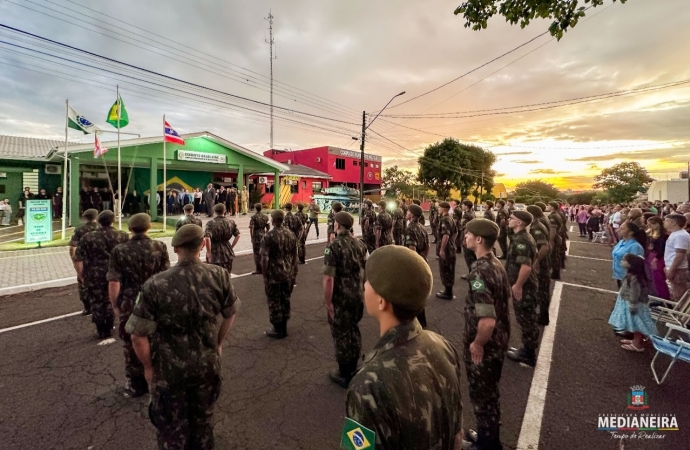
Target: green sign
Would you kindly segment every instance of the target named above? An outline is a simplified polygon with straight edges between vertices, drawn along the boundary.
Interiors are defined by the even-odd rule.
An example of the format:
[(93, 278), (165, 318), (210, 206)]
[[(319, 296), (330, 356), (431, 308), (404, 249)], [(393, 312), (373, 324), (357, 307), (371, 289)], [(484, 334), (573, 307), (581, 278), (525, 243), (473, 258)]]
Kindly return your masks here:
[(50, 200), (27, 200), (25, 211), (25, 232), (24, 243), (43, 243), (52, 241), (52, 206)]
[(375, 432), (363, 426), (350, 418), (346, 418), (345, 423), (341, 437), (340, 447), (347, 450), (375, 450)]

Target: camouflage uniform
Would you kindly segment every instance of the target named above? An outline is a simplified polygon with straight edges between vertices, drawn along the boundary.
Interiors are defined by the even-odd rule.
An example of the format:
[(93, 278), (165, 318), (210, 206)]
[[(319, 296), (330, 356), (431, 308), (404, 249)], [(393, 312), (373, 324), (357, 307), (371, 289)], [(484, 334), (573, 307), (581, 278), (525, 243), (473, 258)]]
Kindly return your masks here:
[(395, 220), (395, 225), (393, 229), (393, 233), (394, 241), (395, 245), (403, 245), (403, 233), (405, 226), (405, 217), (401, 208), (396, 208), (391, 214), (392, 220)]
[(462, 237), (464, 236), (463, 213), (462, 209), (460, 204), (453, 209), (452, 214), (453, 220), (455, 221), (457, 232), (455, 239), (455, 248), (457, 253), (460, 253), (462, 250)]
[(262, 240), (260, 254), (268, 257), (268, 265), (267, 270), (264, 274), (265, 288), (268, 304), (270, 321), (273, 325), (286, 323), (290, 317), (290, 299), (295, 279), (297, 266), (293, 263), (297, 250), (297, 243), (294, 234), (284, 226), (275, 227), (266, 234)]
[(75, 261), (82, 261), (84, 285), (91, 305), (92, 320), (96, 325), (99, 334), (111, 334), (114, 323), (114, 315), (109, 298), (107, 274), (110, 254), (117, 245), (127, 242), (128, 235), (111, 227), (99, 227), (98, 229), (83, 236), (79, 243), (75, 256)]
[(229, 272), (217, 266), (202, 264), (197, 260), (178, 263), (175, 267), (154, 276), (144, 284), (126, 328), (127, 332), (137, 336), (149, 336), (155, 383), (149, 407), (149, 418), (157, 429), (158, 449), (210, 449), (214, 447), (213, 424), (213, 406), (220, 393), (221, 387), (220, 358), (218, 353), (219, 313), (225, 318), (231, 317), (239, 309), (240, 301), (236, 296), (231, 281)]
[(455, 241), (457, 233), (457, 228), (454, 221), (450, 215), (440, 217), (438, 233), (439, 240), (437, 246), (438, 251), (440, 252), (441, 246), (441, 242), (444, 236), (448, 235), (448, 241), (445, 250), (445, 259), (441, 258), (439, 259), (439, 263), (442, 282), (444, 287), (452, 289), (454, 285), (455, 273), (456, 254)]
[(425, 449), (452, 450), (456, 436), (462, 429), (461, 374), (460, 357), (451, 343), (436, 333), (422, 330), (418, 322), (414, 320), (390, 329), (381, 338), (374, 348), (365, 358), (363, 367), (350, 383), (346, 400), (346, 416), (376, 432), (376, 449)]
[(365, 267), (367, 248), (361, 241), (351, 235), (349, 230), (342, 229), (326, 249), (324, 256), (323, 274), (334, 278), (332, 301), (334, 309), (334, 317), (329, 321), (332, 335), (334, 342), (336, 359), (339, 365), (356, 364), (361, 352), (361, 336), (358, 325), (363, 315), (364, 306), (363, 301), (363, 279), (362, 272)]
[(301, 237), (298, 242), (298, 258), (300, 263), (305, 264), (306, 252), (306, 238), (307, 240), (306, 226), (308, 222), (308, 217), (303, 211), (299, 211), (294, 214), (296, 218), (300, 221), (303, 231)]
[(469, 271), (473, 263), (477, 260), (475, 253), (471, 250), (466, 247), (465, 242), (465, 230), (467, 223), (475, 218), (475, 213), (471, 210), (467, 211), (464, 211), (461, 218), (461, 228), (459, 227), (458, 235), (462, 235), (461, 236), (460, 240), (462, 248), (463, 256)]
[(222, 267), (231, 273), (235, 254), (229, 239), (240, 235), (240, 231), (233, 220), (222, 217), (216, 217), (207, 222), (205, 230), (204, 237), (211, 239), (211, 248), (212, 264)]
[[(513, 301), (516, 318), (522, 332), (522, 340), (524, 348), (533, 351), (538, 347), (539, 331), (537, 324), (536, 303), (536, 293), (538, 285), (536, 273), (533, 269), (523, 286), (522, 297), (520, 301)], [(520, 269), (523, 264), (533, 267), (536, 259), (537, 247), (533, 238), (525, 229), (511, 235), (510, 243), (507, 260), (505, 267), (511, 286), (515, 284), (519, 275)]]
[(485, 212), (484, 213), (484, 218), (488, 220), (490, 220), (496, 222), (496, 216), (491, 208), (487, 208)]
[[(499, 210), (496, 215), (496, 222), (499, 226), (500, 230), (499, 235), (497, 240), (499, 244), (501, 251), (501, 256), (504, 260), (507, 256), (508, 250), (508, 229), (507, 225), (509, 217), (508, 209), (505, 207)], [(505, 221), (503, 225), (501, 225), (501, 221)]]
[(386, 245), (393, 245), (394, 241), (392, 231), (392, 218), (390, 214), (383, 209), (378, 215), (376, 221), (375, 229), (380, 232), (379, 243), (379, 247), (382, 247)]
[(569, 238), (567, 228), (567, 219), (564, 211), (559, 208), (557, 211), (561, 218), (562, 224), (560, 230), (561, 243), (560, 250), (560, 260), (561, 264), (560, 268), (565, 270), (565, 265), (567, 249), (567, 241)]
[[(299, 251), (300, 241), (303, 229), (302, 224), (298, 217), (290, 211), (291, 212), (286, 212), (284, 217), (283, 226), (290, 230), (296, 238), (298, 262), (300, 258)], [(295, 271), (295, 278), (298, 272), (298, 268), (296, 266)]]
[(327, 217), (327, 237), (334, 233), (335, 213), (333, 209), (331, 209)]
[[(96, 230), (100, 227), (97, 222), (88, 222), (76, 229), (70, 240), (69, 245), (70, 247), (77, 248), (82, 237), (88, 233)], [(82, 281), (78, 281), (78, 290), (81, 303), (82, 302), (85, 311), (90, 312), (91, 308), (90, 303), (86, 289)]]
[(144, 369), (133, 348), (130, 334), (125, 331), (125, 326), (133, 310), (136, 299), (143, 285), (151, 276), (168, 269), (170, 265), (168, 252), (165, 243), (153, 240), (145, 235), (134, 235), (129, 241), (116, 247), (111, 253), (106, 280), (120, 282), (120, 290), (117, 302), (120, 313), (120, 320), (118, 328), (119, 337), (123, 340), (125, 363), (125, 374), (134, 390), (145, 391), (147, 386), (144, 377)]
[(269, 225), (270, 219), (267, 215), (260, 211), (258, 211), (250, 218), (249, 227), (252, 231), (252, 235), (251, 239), (252, 243), (253, 253), (256, 272), (261, 273), (261, 257), (260, 252), (261, 242), (263, 238), (268, 231), (270, 227)]
[[(509, 301), (511, 294), (511, 286), (506, 271), (492, 252), (475, 261), (467, 277), (469, 287), (466, 299), (464, 313), (465, 326), (463, 335), (465, 368), (467, 373), (470, 395), (477, 422), (477, 447), (481, 449), (500, 449), (500, 398), (499, 383), (510, 334)], [(479, 320), (484, 317), (490, 317), (496, 320), (491, 338), (484, 346), (484, 355), (481, 363), (477, 365), (473, 364), (470, 345), (476, 338)]]
[(375, 212), (371, 207), (367, 207), (363, 213), (363, 240), (367, 247), (368, 252), (371, 254), (376, 248), (376, 243), (375, 226), (377, 217)]
[(549, 214), (548, 219), (551, 229), (555, 230), (555, 235), (551, 242), (551, 279), (560, 279), (560, 270), (563, 263), (561, 257), (561, 250), (563, 243), (561, 229), (564, 227), (561, 215), (554, 211)]
[[(404, 246), (408, 247), (414, 247), (414, 251), (421, 256), (428, 262), (428, 255), (429, 247), (428, 234), (425, 228), (417, 220), (413, 218), (406, 227), (403, 238), (404, 238)], [(423, 328), (427, 328), (427, 322), (426, 320), (425, 309), (417, 315), (417, 318)]]
[[(429, 217), (432, 234), (434, 237), (434, 243), (438, 242), (438, 236), (439, 214), (438, 209), (435, 203), (436, 202), (432, 202), (429, 209)], [(424, 224), (422, 220), (422, 226)]]
[(537, 280), (537, 285), (536, 299), (539, 306), (540, 314), (548, 313), (550, 303), (551, 261), (549, 243), (549, 228), (545, 227), (542, 221), (537, 219), (533, 221), (530, 227), (530, 234), (534, 239), (537, 246), (537, 253), (541, 247), (546, 246), (548, 250), (546, 256), (540, 260), (538, 269)]
[(200, 226), (198, 227), (203, 227), (202, 221), (198, 218), (192, 215), (185, 215), (176, 222), (176, 226), (175, 228), (176, 232), (181, 226), (188, 224), (194, 224)]

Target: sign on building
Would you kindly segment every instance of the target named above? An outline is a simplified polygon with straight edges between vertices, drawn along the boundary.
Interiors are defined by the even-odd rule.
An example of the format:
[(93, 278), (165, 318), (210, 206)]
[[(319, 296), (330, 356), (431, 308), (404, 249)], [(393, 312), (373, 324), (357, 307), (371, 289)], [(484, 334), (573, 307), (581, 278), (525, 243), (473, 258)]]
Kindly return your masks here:
[(177, 160), (184, 161), (198, 162), (207, 163), (226, 164), (227, 159), (226, 155), (199, 152), (183, 150), (177, 150)]
[(27, 200), (25, 210), (25, 232), (24, 243), (39, 243), (50, 242), (52, 239), (52, 209), (51, 200)]

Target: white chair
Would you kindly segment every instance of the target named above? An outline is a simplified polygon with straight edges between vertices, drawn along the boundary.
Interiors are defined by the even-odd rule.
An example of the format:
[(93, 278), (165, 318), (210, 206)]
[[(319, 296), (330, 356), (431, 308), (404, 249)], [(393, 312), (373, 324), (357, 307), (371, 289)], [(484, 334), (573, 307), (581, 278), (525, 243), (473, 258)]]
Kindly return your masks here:
[(598, 232), (594, 232), (593, 235), (592, 242), (594, 243), (598, 241), (602, 243), (606, 243), (606, 240), (605, 231), (600, 231)]
[[(690, 364), (690, 330), (680, 326), (669, 323), (666, 323), (669, 330), (664, 338), (657, 336), (651, 336), (652, 343), (656, 351), (656, 353), (650, 365), (657, 384), (661, 385), (665, 380), (674, 364), (678, 361), (683, 361)], [(656, 360), (661, 353), (671, 358), (671, 362), (660, 379), (655, 367)], [(681, 335), (674, 339), (669, 336), (674, 331)]]
[(687, 290), (684, 294), (677, 302), (656, 297), (650, 296), (649, 299), (650, 303), (660, 303), (663, 305), (656, 305), (650, 307), (652, 317), (655, 321), (655, 324), (661, 323), (669, 323), (683, 327), (687, 325), (690, 320), (690, 290)]

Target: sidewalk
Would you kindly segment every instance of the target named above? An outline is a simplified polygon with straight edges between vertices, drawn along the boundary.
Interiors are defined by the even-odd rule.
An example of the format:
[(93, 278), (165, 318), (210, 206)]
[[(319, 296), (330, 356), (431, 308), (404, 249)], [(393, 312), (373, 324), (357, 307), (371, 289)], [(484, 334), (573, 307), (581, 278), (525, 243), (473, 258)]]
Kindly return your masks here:
[[(76, 283), (76, 275), (69, 254), (69, 247), (55, 247), (42, 249), (0, 252), (0, 296), (13, 294), (47, 288), (63, 286)], [(235, 248), (235, 254), (240, 255), (253, 253), (248, 226), (251, 216), (248, 214), (229, 218), (235, 221), (241, 233), (241, 237)], [(307, 240), (307, 245), (326, 242), (326, 227), (325, 218), (321, 218), (319, 225), (320, 239), (316, 240), (316, 234), (313, 225)], [(176, 264), (177, 256), (170, 245), (172, 237), (160, 238), (168, 247), (171, 264)], [(360, 225), (355, 224), (354, 230), (356, 235), (361, 235)], [(210, 219), (206, 217), (200, 217), (204, 224)], [(206, 251), (202, 250), (202, 261)]]

